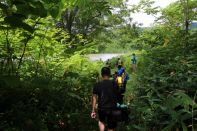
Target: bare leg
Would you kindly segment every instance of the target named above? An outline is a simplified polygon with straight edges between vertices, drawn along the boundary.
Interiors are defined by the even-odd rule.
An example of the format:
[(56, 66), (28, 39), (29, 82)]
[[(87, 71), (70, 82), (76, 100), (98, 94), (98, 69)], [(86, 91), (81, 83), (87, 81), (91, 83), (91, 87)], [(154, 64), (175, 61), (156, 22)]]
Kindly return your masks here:
[(105, 126), (103, 122), (99, 121), (98, 125), (99, 123), (99, 129), (100, 131), (104, 131), (105, 130)]

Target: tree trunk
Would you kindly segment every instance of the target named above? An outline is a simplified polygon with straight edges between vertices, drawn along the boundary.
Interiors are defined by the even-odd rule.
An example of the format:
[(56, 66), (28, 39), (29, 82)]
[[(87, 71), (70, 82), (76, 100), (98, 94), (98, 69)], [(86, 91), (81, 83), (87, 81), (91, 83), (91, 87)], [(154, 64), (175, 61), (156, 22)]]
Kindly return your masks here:
[(45, 34), (43, 38), (42, 37), (42, 42), (41, 42), (39, 54), (36, 67), (35, 76), (36, 78), (38, 73), (39, 62), (41, 55), (42, 48), (43, 46), (44, 40), (46, 36), (46, 34), (48, 30), (48, 27), (45, 31)]
[(189, 28), (189, 13), (188, 0), (186, 0), (185, 9), (185, 28), (186, 36), (188, 34)]
[(8, 39), (9, 35), (9, 31), (8, 28), (5, 32), (4, 30), (5, 37), (6, 35), (6, 40), (7, 54), (7, 58), (4, 59), (7, 61), (3, 61), (7, 64), (5, 64), (6, 66), (5, 65), (5, 70), (7, 70), (8, 75), (11, 75), (13, 72), (12, 67), (13, 67), (12, 63), (13, 65), (12, 58), (12, 53), (10, 45), (9, 38)]
[[(24, 44), (24, 46), (23, 51), (19, 60), (19, 62), (17, 70), (18, 72), (22, 64), (23, 59), (26, 49), (28, 43), (31, 38), (32, 38), (31, 35), (29, 35), (26, 40)], [(33, 27), (33, 31), (34, 29), (35, 31), (35, 28), (38, 23), (40, 19), (40, 17), (35, 23)], [(34, 33), (36, 31), (32, 32)]]

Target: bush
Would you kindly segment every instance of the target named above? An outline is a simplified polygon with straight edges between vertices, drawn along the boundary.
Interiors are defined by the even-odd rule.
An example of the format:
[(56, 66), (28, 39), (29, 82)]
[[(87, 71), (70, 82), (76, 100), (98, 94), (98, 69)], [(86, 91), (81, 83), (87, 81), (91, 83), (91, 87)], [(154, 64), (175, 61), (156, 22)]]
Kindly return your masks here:
[[(36, 77), (24, 77), (22, 78), (14, 76), (0, 76), (0, 130), (21, 130), (32, 131), (47, 130), (51, 131), (58, 130), (76, 130), (81, 129), (83, 131), (88, 130), (92, 130), (97, 126), (96, 122), (91, 120), (89, 115), (90, 111), (90, 107), (92, 87), (93, 84), (97, 79), (99, 75), (98, 72), (102, 63), (93, 63), (93, 64), (86, 59), (78, 55), (71, 57), (67, 64), (65, 68), (65, 72), (64, 76), (59, 77), (48, 77), (44, 76)], [(53, 76), (53, 74), (49, 75)]]
[(197, 106), (196, 102), (197, 88), (196, 69), (197, 65), (196, 56), (197, 56), (196, 52), (197, 47), (196, 45), (197, 39), (192, 34), (189, 39), (189, 44), (185, 47), (185, 42), (181, 43), (170, 43), (170, 45), (166, 47), (160, 46), (154, 48), (144, 55), (144, 60), (140, 63), (137, 76), (137, 83), (135, 86), (135, 98), (133, 104), (134, 113), (136, 118), (136, 124), (134, 127), (139, 130), (149, 130), (153, 131), (160, 130), (177, 130), (182, 128), (184, 130), (193, 130), (197, 128)]

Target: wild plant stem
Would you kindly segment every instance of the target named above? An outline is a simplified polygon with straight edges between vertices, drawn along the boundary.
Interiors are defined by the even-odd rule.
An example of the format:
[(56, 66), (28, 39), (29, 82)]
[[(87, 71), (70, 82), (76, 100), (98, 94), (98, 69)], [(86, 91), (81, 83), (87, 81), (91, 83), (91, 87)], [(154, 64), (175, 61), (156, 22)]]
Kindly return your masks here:
[(194, 129), (194, 106), (197, 93), (197, 92), (196, 90), (195, 94), (192, 105), (192, 131), (196, 131)]

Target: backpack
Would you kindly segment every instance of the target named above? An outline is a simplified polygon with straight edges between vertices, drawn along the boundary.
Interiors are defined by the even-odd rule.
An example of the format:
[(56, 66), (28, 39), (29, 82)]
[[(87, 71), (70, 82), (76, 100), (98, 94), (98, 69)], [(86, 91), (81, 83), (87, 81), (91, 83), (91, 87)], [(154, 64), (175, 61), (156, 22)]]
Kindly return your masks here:
[(123, 79), (123, 77), (121, 76), (117, 76), (116, 80), (118, 87), (122, 87), (124, 82)]
[(125, 92), (125, 88), (124, 81), (125, 73), (122, 73), (122, 75), (118, 76), (117, 75), (116, 82), (120, 93), (124, 93)]

